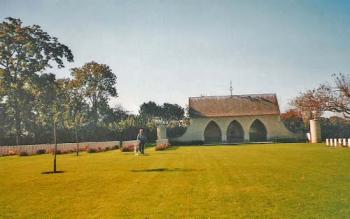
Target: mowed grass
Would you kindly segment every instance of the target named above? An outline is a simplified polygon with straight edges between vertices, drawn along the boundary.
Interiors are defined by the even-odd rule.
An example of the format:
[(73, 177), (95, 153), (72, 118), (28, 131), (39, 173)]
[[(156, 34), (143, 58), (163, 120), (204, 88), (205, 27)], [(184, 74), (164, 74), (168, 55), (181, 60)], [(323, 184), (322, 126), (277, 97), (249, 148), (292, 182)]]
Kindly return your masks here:
[(0, 218), (219, 218), (350, 218), (350, 149), (342, 148), (330, 148), (320, 144), (268, 144), (266, 145), (217, 146), (198, 146), (173, 148), (172, 150), (157, 152), (152, 148), (146, 150), (147, 156), (136, 156), (131, 153), (122, 153), (118, 150), (94, 154), (83, 153), (80, 157), (69, 154), (58, 156), (58, 168), (65, 173), (44, 175), (40, 172), (52, 170), (52, 155), (41, 155), (26, 157), (0, 157)]

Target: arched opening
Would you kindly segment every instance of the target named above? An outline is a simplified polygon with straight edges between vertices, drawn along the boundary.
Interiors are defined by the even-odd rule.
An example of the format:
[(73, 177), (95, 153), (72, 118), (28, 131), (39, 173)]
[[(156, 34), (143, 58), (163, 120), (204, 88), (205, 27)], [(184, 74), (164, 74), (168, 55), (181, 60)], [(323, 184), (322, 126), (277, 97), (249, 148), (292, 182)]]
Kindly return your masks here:
[(240, 143), (244, 141), (244, 131), (240, 123), (234, 120), (234, 121), (231, 122), (227, 129), (227, 142), (230, 143)]
[(211, 121), (207, 126), (205, 129), (204, 134), (204, 139), (205, 143), (216, 143), (221, 142), (221, 131), (218, 125), (213, 121)]
[(261, 121), (257, 119), (252, 124), (249, 131), (249, 138), (251, 142), (262, 142), (267, 141), (267, 133), (266, 129), (264, 125)]

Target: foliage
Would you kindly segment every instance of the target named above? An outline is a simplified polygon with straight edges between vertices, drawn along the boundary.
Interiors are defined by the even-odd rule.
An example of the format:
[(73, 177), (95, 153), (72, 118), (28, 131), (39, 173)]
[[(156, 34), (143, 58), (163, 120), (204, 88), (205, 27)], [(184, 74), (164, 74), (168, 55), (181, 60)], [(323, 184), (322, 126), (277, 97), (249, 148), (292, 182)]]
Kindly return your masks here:
[(299, 110), (302, 114), (303, 118), (305, 121), (309, 121), (311, 119), (316, 119), (320, 117), (326, 110), (327, 112), (327, 104), (330, 100), (330, 95), (329, 95), (331, 91), (329, 87), (324, 85), (322, 85), (316, 89), (308, 90), (302, 93), (291, 101), (291, 105)]
[(98, 152), (98, 150), (94, 148), (88, 148), (87, 151), (89, 153), (94, 153)]
[(305, 120), (309, 120), (311, 118), (319, 118), (325, 111), (332, 112), (341, 113), (346, 118), (350, 118), (350, 75), (340, 74), (332, 74), (333, 81), (333, 85), (325, 84), (321, 84), (318, 88), (306, 91), (302, 93), (297, 97), (292, 100), (291, 104), (298, 109), (302, 113)]
[[(127, 145), (123, 145), (121, 148), (121, 152), (133, 152), (135, 150), (135, 145), (133, 144), (129, 144)], [(137, 149), (139, 147), (137, 146), (136, 146)]]
[(309, 121), (303, 121), (303, 117), (301, 112), (299, 110), (295, 109), (291, 109), (284, 113), (281, 113), (281, 120), (289, 130), (295, 133), (306, 133), (308, 122)]
[(151, 119), (157, 116), (169, 122), (171, 128), (184, 117), (184, 110), (176, 104), (165, 103), (159, 106), (151, 101), (140, 106), (140, 115), (132, 115), (120, 106), (109, 106), (109, 100), (118, 96), (116, 87), (117, 77), (108, 65), (91, 61), (80, 67), (71, 68), (71, 78), (56, 78), (55, 74), (47, 72), (54, 64), (59, 68), (65, 68), (64, 61), (73, 62), (73, 54), (69, 48), (43, 30), (37, 25), (27, 26), (23, 25), (20, 19), (8, 18), (0, 24), (0, 118), (1, 122), (0, 131), (0, 145), (52, 143), (54, 126), (57, 134), (57, 143), (67, 142), (119, 140), (134, 140), (140, 128), (144, 128), (149, 141), (155, 141), (157, 124)]
[(117, 78), (108, 65), (97, 63), (93, 61), (86, 64), (79, 68), (73, 68), (71, 73), (74, 78), (73, 82), (76, 87), (82, 90), (83, 95), (84, 95), (89, 103), (91, 110), (90, 112), (92, 117), (93, 124), (96, 126), (103, 114), (101, 113), (109, 108), (108, 102), (111, 97), (117, 97), (117, 91), (115, 87), (116, 81)]
[(44, 149), (38, 149), (36, 152), (37, 155), (41, 154), (45, 154), (46, 152), (46, 150)]
[(169, 122), (174, 120), (176, 121), (181, 120), (184, 116), (184, 109), (180, 106), (176, 104), (165, 103), (162, 105), (158, 105), (154, 102), (152, 101), (148, 101), (150, 102), (143, 103), (140, 107), (139, 113), (141, 117), (145, 118), (148, 121), (152, 120), (153, 118), (157, 117), (163, 120), (164, 121)]
[(167, 127), (166, 131), (168, 139), (169, 138), (176, 138), (181, 136), (186, 132), (187, 128), (188, 127), (176, 126), (174, 127)]
[(32, 85), (37, 77), (39, 72), (51, 67), (52, 62), (56, 63), (59, 69), (64, 67), (63, 62), (65, 58), (69, 62), (73, 61), (73, 57), (72, 53), (68, 47), (58, 42), (57, 38), (51, 36), (43, 30), (37, 25), (27, 26), (23, 26), (21, 19), (10, 18), (6, 18), (6, 20), (0, 24), (0, 93), (1, 99), (5, 99), (6, 113), (7, 120), (14, 122), (7, 123), (16, 137), (16, 143), (19, 144), (20, 138), (26, 127), (27, 123), (32, 115), (32, 102), (34, 98), (32, 94)]
[(341, 117), (335, 116), (333, 116), (329, 118), (322, 118), (321, 117), (320, 122), (322, 133), (322, 139), (331, 138), (350, 138), (350, 121), (347, 119)]
[(24, 151), (21, 151), (19, 154), (19, 156), (28, 156), (28, 153)]
[(162, 144), (156, 145), (155, 150), (158, 151), (166, 150), (166, 149), (170, 148), (170, 144), (166, 143), (164, 143)]
[(169, 141), (172, 146), (177, 146), (184, 145), (188, 146), (193, 145), (203, 145), (204, 143), (204, 141), (197, 140), (189, 141), (178, 141), (172, 140), (170, 139)]
[(345, 75), (341, 73), (337, 74), (333, 74), (333, 81), (335, 85), (335, 89), (331, 89), (331, 87), (328, 88), (333, 92), (330, 92), (329, 96), (330, 96), (329, 100), (327, 104), (327, 110), (330, 111), (339, 113), (343, 114), (344, 117), (349, 119), (350, 117), (350, 75)]

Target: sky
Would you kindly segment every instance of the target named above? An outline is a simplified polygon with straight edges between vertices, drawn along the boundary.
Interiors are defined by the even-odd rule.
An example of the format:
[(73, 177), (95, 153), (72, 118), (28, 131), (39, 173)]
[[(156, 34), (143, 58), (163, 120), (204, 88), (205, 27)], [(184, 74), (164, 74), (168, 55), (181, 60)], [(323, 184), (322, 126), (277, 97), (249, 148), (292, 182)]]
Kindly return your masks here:
[(290, 100), (304, 90), (313, 88), (324, 82), (331, 81), (331, 74), (341, 72), (350, 75), (350, 1), (330, 0), (267, 0), (217, 1), (193, 0), (129, 0), (125, 1), (99, 0), (93, 1), (41, 0), (0, 0), (0, 17), (2, 21), (9, 16), (21, 19), (25, 25), (38, 24), (52, 36), (58, 37), (59, 41), (69, 47), (75, 56), (74, 63), (66, 63), (66, 68), (62, 69), (53, 68), (47, 71), (57, 73), (57, 78), (70, 77), (70, 68), (79, 67), (92, 60), (109, 65), (118, 78), (116, 85), (119, 97), (110, 101), (111, 106), (120, 105), (130, 112), (137, 113), (140, 105), (151, 100), (159, 104), (166, 102), (176, 103), (184, 107), (188, 104), (188, 97), (206, 95), (230, 95), (230, 80), (232, 80), (233, 94), (277, 93), (282, 112), (288, 108)]

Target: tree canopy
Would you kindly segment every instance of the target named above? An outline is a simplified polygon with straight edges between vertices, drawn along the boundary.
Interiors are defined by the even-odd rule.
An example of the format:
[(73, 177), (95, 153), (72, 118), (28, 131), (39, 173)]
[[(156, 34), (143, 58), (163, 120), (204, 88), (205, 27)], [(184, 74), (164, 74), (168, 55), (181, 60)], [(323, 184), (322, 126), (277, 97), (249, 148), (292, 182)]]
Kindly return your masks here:
[(43, 72), (47, 68), (52, 67), (52, 63), (56, 63), (59, 69), (64, 67), (64, 61), (73, 62), (73, 55), (70, 49), (65, 45), (60, 43), (56, 37), (50, 36), (47, 32), (43, 31), (39, 25), (23, 26), (22, 20), (9, 17), (4, 20), (0, 25), (0, 88), (1, 86), (0, 94), (2, 99), (6, 99), (5, 103), (7, 111), (5, 115), (15, 122), (11, 125), (14, 127), (16, 138), (16, 143), (19, 144), (19, 140), (23, 129), (25, 115), (29, 116), (30, 112), (32, 99), (34, 96), (32, 93), (33, 84), (37, 82), (38, 74)]

